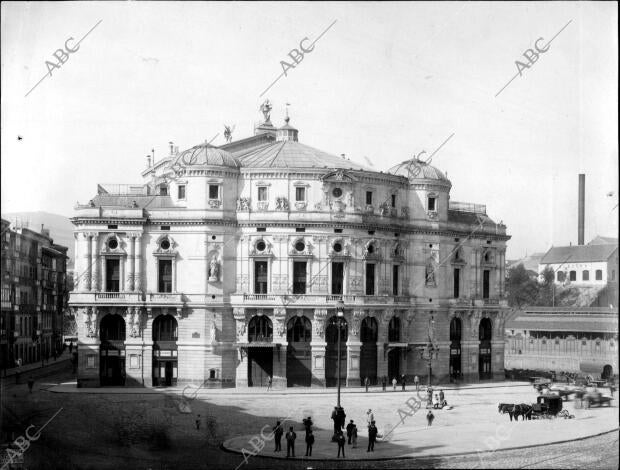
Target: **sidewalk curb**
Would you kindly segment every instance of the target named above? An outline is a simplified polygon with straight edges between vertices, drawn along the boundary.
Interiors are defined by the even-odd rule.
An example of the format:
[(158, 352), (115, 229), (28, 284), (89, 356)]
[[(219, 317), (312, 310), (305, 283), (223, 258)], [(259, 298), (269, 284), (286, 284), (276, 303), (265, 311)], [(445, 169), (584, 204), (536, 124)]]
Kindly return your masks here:
[[(494, 450), (461, 452), (457, 453), (453, 453), (430, 455), (392, 457), (360, 459), (341, 459), (337, 458), (319, 459), (307, 459), (301, 458), (287, 459), (286, 457), (270, 456), (266, 456), (258, 454), (251, 456), (254, 458), (258, 457), (264, 459), (287, 460), (293, 462), (360, 462), (400, 461), (405, 460), (428, 459), (438, 459), (450, 457), (466, 456), (480, 453), (485, 454), (502, 452), (523, 449), (534, 448), (571, 442), (576, 442), (604, 435), (619, 431), (620, 427), (616, 428), (591, 435), (577, 438), (550, 442), (539, 444), (511, 447)], [(227, 448), (221, 443), (218, 447), (223, 451), (229, 453), (243, 456), (243, 452)]]

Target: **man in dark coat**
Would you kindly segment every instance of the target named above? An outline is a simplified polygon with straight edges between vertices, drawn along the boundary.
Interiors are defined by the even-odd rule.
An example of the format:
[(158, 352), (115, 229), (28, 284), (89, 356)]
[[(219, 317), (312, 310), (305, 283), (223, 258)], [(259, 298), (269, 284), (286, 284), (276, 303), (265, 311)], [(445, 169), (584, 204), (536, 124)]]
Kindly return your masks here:
[(341, 431), (345, 426), (345, 421), (346, 415), (343, 408), (342, 407), (338, 407), (337, 413), (338, 419), (338, 430)]
[(306, 452), (305, 456), (311, 456), (312, 454), (312, 447), (315, 440), (314, 436), (311, 430), (306, 434), (305, 440), (306, 444)]
[(333, 421), (334, 430), (334, 434), (335, 436), (338, 432), (339, 428), (339, 424), (338, 407), (336, 406), (332, 412), (331, 417)]
[(342, 457), (345, 458), (345, 444), (346, 440), (342, 431), (339, 431), (337, 438), (338, 449), (338, 453), (337, 457), (340, 457), (341, 451), (342, 453)]
[(279, 420), (276, 425), (273, 429), (274, 436), (275, 438), (275, 452), (281, 451), (281, 439), (284, 432)]
[(312, 430), (313, 423), (311, 419), (311, 417), (307, 417), (307, 418), (303, 420), (303, 424), (305, 429), (305, 432), (306, 436), (313, 431)]
[(355, 425), (353, 420), (350, 420), (349, 424), (347, 424), (346, 429), (347, 438), (347, 442), (350, 446), (351, 442), (352, 432)]
[(365, 384), (365, 391), (368, 392), (369, 384), (370, 382), (368, 377), (366, 377), (364, 382)]
[(376, 441), (378, 430), (375, 424), (375, 421), (372, 421), (370, 426), (368, 428), (368, 445), (367, 452), (373, 451), (374, 453), (374, 444)]
[(402, 391), (405, 391), (406, 379), (405, 373), (404, 375), (403, 373), (401, 377)]
[(382, 390), (385, 392), (386, 391), (387, 379), (385, 376), (382, 379)]
[(287, 446), (287, 458), (291, 456), (295, 457), (295, 454), (294, 445), (296, 437), (296, 433), (294, 431), (292, 426), (291, 426), (286, 434)]

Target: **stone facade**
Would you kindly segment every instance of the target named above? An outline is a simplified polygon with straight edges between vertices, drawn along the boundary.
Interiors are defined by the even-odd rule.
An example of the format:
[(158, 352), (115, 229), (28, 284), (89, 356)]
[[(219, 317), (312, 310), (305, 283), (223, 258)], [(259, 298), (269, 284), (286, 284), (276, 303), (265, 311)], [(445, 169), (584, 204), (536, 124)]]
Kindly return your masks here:
[[(346, 331), (341, 338), (341, 376), (349, 387), (359, 385), (367, 375), (373, 382), (385, 375), (427, 376), (427, 368), (417, 349), (428, 342), (430, 319), (439, 356), (433, 362), (433, 377), (444, 379), (450, 374), (451, 352), (461, 351), (459, 365), (453, 370), (466, 380), (503, 377), (505, 299), (504, 294), (506, 227), (491, 220), (482, 206), (449, 201), (450, 182), (439, 170), (421, 161), (413, 159), (382, 173), (298, 143), (298, 131), (287, 123), (277, 130), (267, 116), (254, 136), (219, 147), (202, 144), (180, 153), (176, 149), (143, 172), (144, 184), (125, 187), (99, 186), (98, 196), (75, 209), (76, 271), (83, 273), (70, 300), (80, 320), (80, 385), (111, 383), (145, 386), (203, 382), (208, 386), (265, 386), (271, 376), (274, 387), (331, 385), (335, 379), (338, 333), (334, 323), (336, 301), (343, 300)], [(486, 372), (480, 373), (481, 326), (484, 321), (490, 336), (484, 336)]]

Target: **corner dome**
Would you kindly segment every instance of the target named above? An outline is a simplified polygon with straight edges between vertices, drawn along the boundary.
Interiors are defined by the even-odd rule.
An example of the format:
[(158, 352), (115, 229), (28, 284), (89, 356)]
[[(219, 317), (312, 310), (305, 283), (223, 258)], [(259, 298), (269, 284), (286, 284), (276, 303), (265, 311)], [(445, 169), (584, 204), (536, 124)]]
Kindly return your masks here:
[(207, 144), (200, 144), (182, 152), (171, 162), (170, 167), (209, 166), (221, 166), (233, 168), (239, 168), (240, 164), (232, 154), (217, 147)]
[(387, 172), (392, 174), (406, 177), (410, 180), (418, 180), (422, 179), (443, 181), (449, 183), (450, 183), (449, 179), (438, 169), (421, 160), (419, 160), (414, 158), (403, 162), (390, 168)]

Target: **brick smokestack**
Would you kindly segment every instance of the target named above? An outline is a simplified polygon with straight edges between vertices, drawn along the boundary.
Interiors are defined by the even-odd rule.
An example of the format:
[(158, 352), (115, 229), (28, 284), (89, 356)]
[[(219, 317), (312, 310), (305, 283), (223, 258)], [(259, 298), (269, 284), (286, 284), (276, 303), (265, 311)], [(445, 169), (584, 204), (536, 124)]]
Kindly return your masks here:
[(585, 174), (579, 174), (578, 204), (578, 245), (584, 245), (584, 227), (585, 205)]

